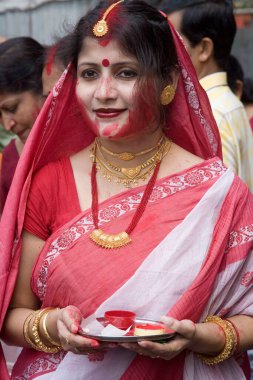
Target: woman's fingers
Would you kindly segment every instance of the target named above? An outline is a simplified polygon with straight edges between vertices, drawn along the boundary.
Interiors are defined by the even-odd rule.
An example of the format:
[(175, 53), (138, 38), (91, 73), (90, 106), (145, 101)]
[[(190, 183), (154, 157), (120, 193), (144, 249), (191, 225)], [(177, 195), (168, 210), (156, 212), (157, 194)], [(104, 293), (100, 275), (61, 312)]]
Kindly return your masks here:
[(82, 317), (81, 313), (79, 309), (73, 306), (69, 306), (60, 310), (59, 316), (57, 322), (58, 335), (62, 346), (64, 350), (73, 352), (79, 354), (85, 354), (90, 353), (91, 350), (98, 349), (101, 345), (95, 340), (86, 338), (78, 334), (80, 324)]
[(73, 306), (69, 306), (65, 308), (60, 310), (60, 314), (59, 319), (60, 320), (67, 326), (68, 330), (75, 334), (77, 333), (80, 327), (80, 324), (82, 319), (82, 315), (80, 311), (77, 307)]
[(196, 332), (196, 328), (195, 323), (190, 320), (183, 320), (179, 321), (171, 317), (169, 317), (165, 316), (161, 318), (161, 320), (165, 325), (168, 329), (170, 329), (174, 331), (178, 334), (187, 339), (192, 339), (194, 336)]
[(176, 356), (185, 349), (189, 346), (196, 333), (196, 327), (194, 323), (189, 320), (185, 320), (179, 321), (173, 318), (169, 317), (164, 317), (160, 320), (165, 324), (167, 328), (172, 330), (176, 332), (176, 335), (166, 343), (158, 343), (150, 341), (141, 341), (137, 343), (125, 343), (120, 345), (123, 347), (129, 349), (136, 352), (138, 354), (147, 356), (153, 358), (160, 358), (165, 360), (169, 360)]

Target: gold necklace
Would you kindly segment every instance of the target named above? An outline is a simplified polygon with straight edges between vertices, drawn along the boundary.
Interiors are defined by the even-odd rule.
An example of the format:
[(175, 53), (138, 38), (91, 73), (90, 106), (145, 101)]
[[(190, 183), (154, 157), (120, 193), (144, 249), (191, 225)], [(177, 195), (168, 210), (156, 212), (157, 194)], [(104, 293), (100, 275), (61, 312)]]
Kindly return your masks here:
[(98, 144), (96, 148), (98, 152), (100, 152), (101, 156), (103, 160), (99, 160), (102, 161), (106, 164), (106, 166), (110, 168), (114, 171), (120, 173), (125, 177), (129, 179), (133, 179), (139, 175), (141, 171), (142, 170), (151, 165), (155, 163), (159, 157), (162, 150), (164, 150), (166, 140), (164, 137), (163, 142), (163, 144), (161, 144), (156, 153), (148, 159), (138, 166), (129, 168), (121, 167), (111, 163), (110, 161), (106, 159), (101, 150), (99, 145)]
[(100, 228), (99, 227), (99, 220), (98, 213), (99, 215), (98, 204), (98, 193), (96, 177), (96, 172), (97, 168), (96, 163), (97, 161), (96, 150), (95, 148), (94, 153), (91, 177), (92, 201), (92, 216), (95, 229), (94, 229), (90, 235), (90, 239), (97, 245), (103, 248), (109, 249), (113, 249), (120, 248), (131, 243), (132, 240), (130, 234), (135, 228), (143, 214), (147, 205), (153, 190), (157, 177), (161, 162), (161, 160), (157, 160), (152, 176), (147, 184), (140, 202), (137, 208), (129, 225), (126, 230), (115, 234), (109, 234)]
[(138, 185), (138, 180), (144, 180), (151, 175), (157, 163), (157, 161), (161, 161), (165, 155), (169, 152), (171, 146), (171, 142), (165, 138), (162, 144), (157, 152), (150, 158), (141, 164), (136, 167), (132, 168), (122, 168), (112, 164), (102, 156), (104, 161), (99, 158), (96, 153), (98, 146), (95, 140), (95, 143), (91, 151), (91, 155), (90, 156), (93, 162), (96, 160), (96, 165), (97, 169), (101, 171), (102, 176), (109, 182), (119, 183), (128, 188), (134, 185)]
[(139, 156), (144, 155), (151, 152), (155, 149), (160, 147), (164, 139), (164, 136), (162, 135), (157, 144), (152, 147), (140, 152), (135, 153), (131, 152), (122, 152), (120, 153), (114, 152), (103, 146), (99, 140), (97, 139), (96, 138), (97, 147), (98, 145), (100, 151), (102, 150), (108, 154), (112, 156), (116, 157), (124, 161), (129, 161)]

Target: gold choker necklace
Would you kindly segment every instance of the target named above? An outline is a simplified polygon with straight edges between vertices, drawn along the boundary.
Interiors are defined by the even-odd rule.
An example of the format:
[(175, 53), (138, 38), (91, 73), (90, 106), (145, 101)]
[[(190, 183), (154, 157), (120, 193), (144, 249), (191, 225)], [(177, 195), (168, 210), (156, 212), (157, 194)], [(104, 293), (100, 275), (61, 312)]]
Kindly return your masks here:
[[(92, 149), (90, 157), (91, 157), (92, 161), (96, 160), (96, 164), (97, 170), (101, 170), (102, 176), (109, 182), (113, 182), (121, 184), (128, 188), (134, 185), (136, 186), (140, 180), (146, 180), (150, 176), (154, 169), (157, 163), (157, 161), (161, 161), (170, 149), (171, 143), (164, 135), (163, 140), (155, 154), (141, 164), (135, 167), (127, 168), (121, 167), (111, 163), (111, 162), (104, 157), (96, 140)], [(99, 158), (96, 152), (100, 152), (101, 158)]]
[(108, 154), (112, 156), (116, 157), (124, 161), (128, 161), (132, 160), (137, 157), (140, 156), (144, 155), (153, 151), (154, 150), (159, 148), (164, 140), (164, 136), (162, 135), (157, 144), (152, 147), (140, 152), (135, 153), (131, 152), (124, 152), (120, 153), (114, 152), (103, 146), (99, 140), (97, 138), (96, 140), (97, 146), (98, 146), (100, 151), (102, 150)]

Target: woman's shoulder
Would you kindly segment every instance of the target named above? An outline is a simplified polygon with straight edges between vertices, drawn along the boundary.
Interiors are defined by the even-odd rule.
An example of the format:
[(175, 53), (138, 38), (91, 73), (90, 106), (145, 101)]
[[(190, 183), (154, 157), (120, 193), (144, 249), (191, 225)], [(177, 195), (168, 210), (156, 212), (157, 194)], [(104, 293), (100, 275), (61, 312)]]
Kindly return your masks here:
[(172, 143), (169, 153), (166, 155), (163, 161), (162, 172), (163, 170), (163, 176), (167, 176), (173, 174), (180, 173), (184, 171), (188, 170), (196, 166), (197, 165), (205, 164), (206, 161), (202, 158), (198, 156), (191, 153), (178, 145), (174, 143)]
[(47, 190), (49, 191), (52, 187), (56, 190), (60, 186), (62, 186), (70, 181), (71, 171), (71, 167), (69, 157), (65, 157), (58, 160), (50, 162), (46, 164), (34, 172), (32, 180), (32, 189), (38, 188), (42, 192)]
[(44, 175), (53, 175), (57, 172), (61, 171), (69, 167), (70, 158), (68, 157), (64, 157), (54, 161), (52, 161), (47, 163), (34, 172), (34, 177), (40, 177)]

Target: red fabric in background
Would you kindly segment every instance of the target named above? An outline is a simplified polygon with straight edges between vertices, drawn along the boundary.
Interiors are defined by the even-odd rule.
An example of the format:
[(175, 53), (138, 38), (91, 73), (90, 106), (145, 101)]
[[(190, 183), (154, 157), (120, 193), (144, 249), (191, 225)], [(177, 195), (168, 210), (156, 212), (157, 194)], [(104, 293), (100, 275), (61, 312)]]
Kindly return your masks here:
[(9, 191), (19, 159), (19, 155), (15, 144), (15, 139), (12, 139), (8, 145), (3, 149), (2, 156), (2, 160), (0, 174), (0, 213), (2, 212)]

